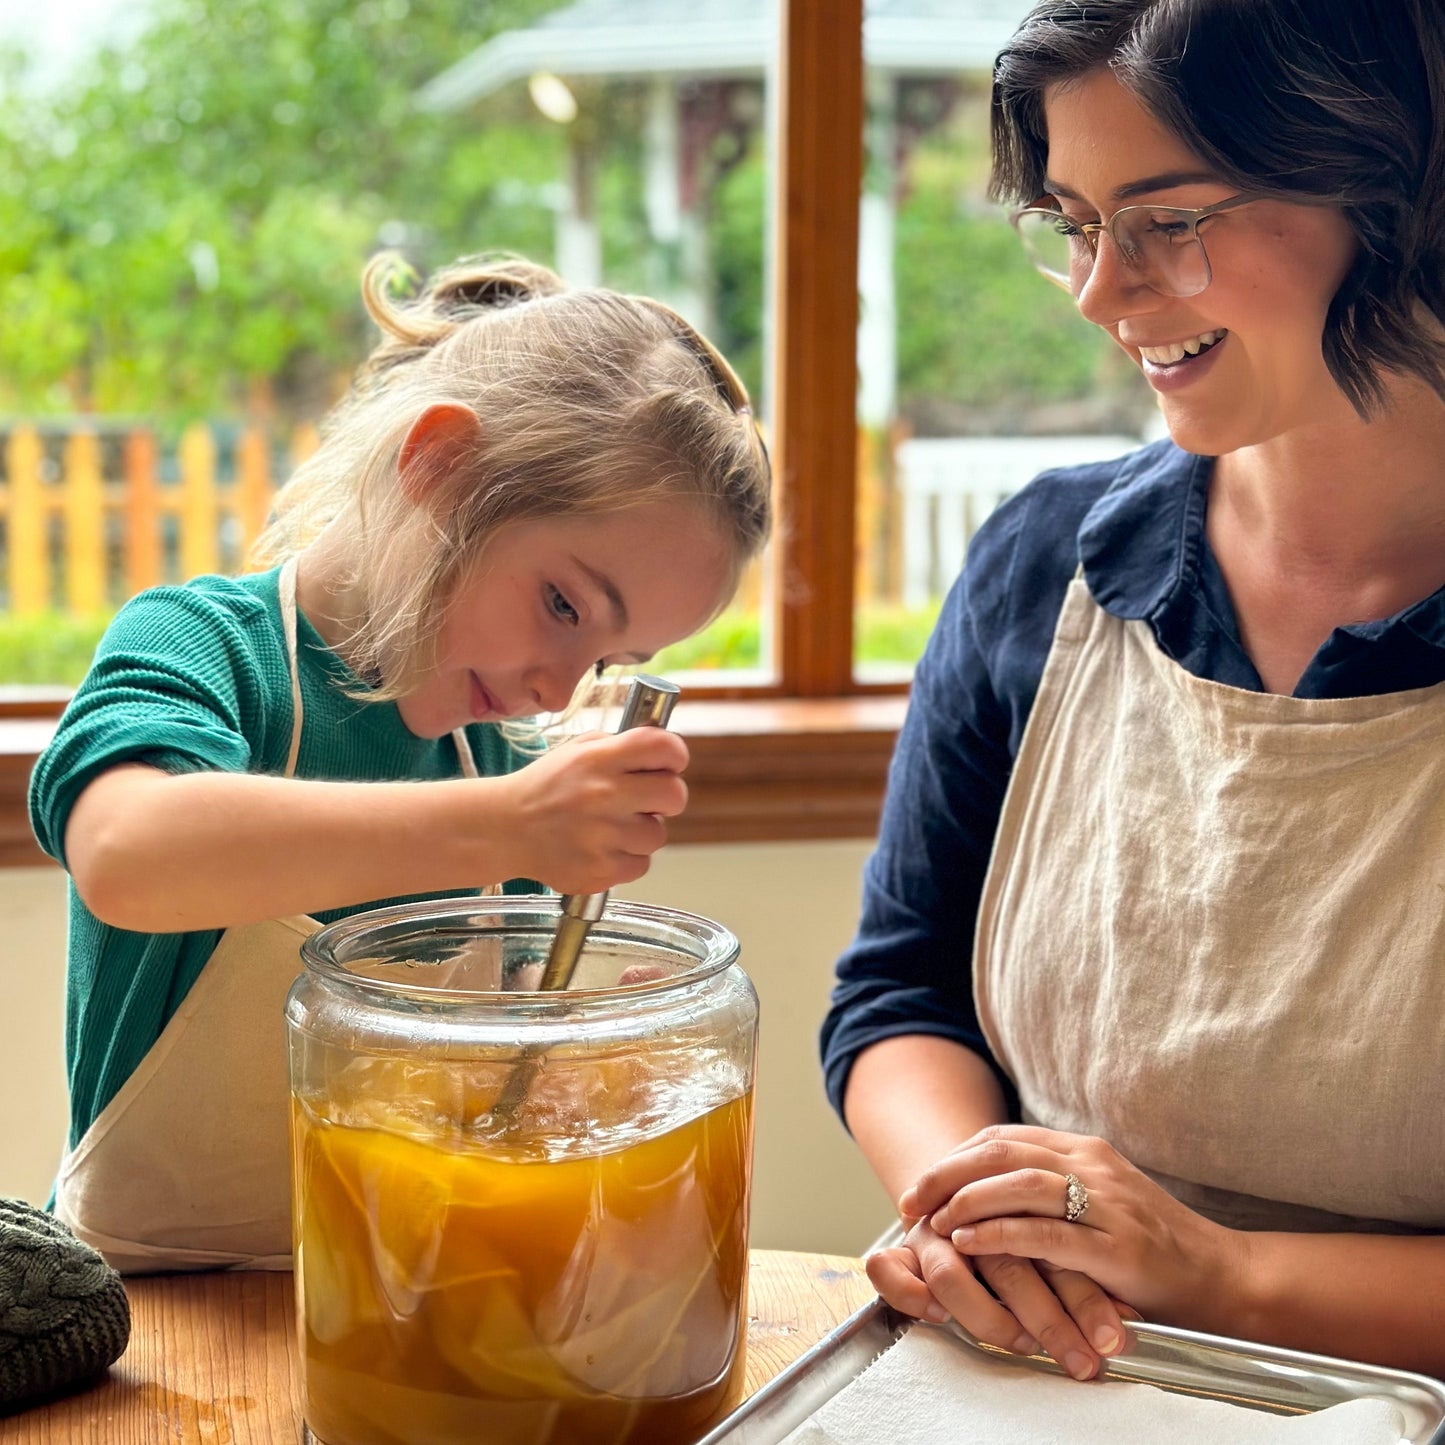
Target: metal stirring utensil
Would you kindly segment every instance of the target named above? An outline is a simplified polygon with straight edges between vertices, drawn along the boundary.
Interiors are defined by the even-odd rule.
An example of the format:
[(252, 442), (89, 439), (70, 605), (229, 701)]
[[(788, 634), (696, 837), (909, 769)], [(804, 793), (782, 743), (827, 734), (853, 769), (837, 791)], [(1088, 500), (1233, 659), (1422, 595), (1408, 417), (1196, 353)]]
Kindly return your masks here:
[[(592, 925), (601, 918), (610, 893), (605, 890), (599, 893), (566, 895), (562, 898), (560, 918), (538, 986), (539, 991), (562, 991), (569, 987)], [(633, 677), (617, 729), (619, 733), (641, 725), (666, 728), (680, 691), (677, 685), (655, 676), (640, 674)], [(506, 1080), (492, 1111), (493, 1122), (500, 1120), (510, 1128), (515, 1125), (517, 1113), (536, 1072), (542, 1052), (539, 1046), (528, 1046)]]
[[(601, 918), (609, 895), (607, 891), (590, 894), (570, 894), (563, 897), (558, 928), (552, 942), (539, 986), (540, 991), (562, 990), (569, 985), (591, 926)], [(666, 727), (680, 691), (676, 684), (648, 675), (635, 675), (616, 731), (621, 732), (640, 726)]]

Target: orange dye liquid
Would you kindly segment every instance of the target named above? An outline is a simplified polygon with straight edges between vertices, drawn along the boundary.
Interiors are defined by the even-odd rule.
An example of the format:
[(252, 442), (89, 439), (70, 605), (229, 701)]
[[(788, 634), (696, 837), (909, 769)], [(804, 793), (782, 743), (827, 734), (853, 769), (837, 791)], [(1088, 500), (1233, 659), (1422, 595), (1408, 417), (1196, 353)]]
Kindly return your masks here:
[(747, 1204), (751, 1157), (751, 1094), (667, 1130), (605, 1153), (548, 1159), (423, 1137), (322, 1119), (301, 1103), (293, 1111), (297, 1283), (300, 1303), (306, 1423), (324, 1445), (680, 1445), (699, 1438), (740, 1399), (745, 1325)]

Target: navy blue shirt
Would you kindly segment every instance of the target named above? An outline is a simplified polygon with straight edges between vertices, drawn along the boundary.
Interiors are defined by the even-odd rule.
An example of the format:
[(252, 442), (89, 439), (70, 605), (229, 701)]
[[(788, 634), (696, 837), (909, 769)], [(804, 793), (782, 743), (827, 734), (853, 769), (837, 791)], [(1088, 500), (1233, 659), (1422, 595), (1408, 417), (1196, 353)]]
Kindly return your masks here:
[[(1036, 694), (1068, 584), (1081, 564), (1091, 593), (1100, 606), (1121, 619), (1146, 621), (1163, 651), (1196, 677), (1258, 692), (1263, 682), (1242, 646), (1226, 584), (1205, 538), (1204, 519), (1213, 460), (1184, 453), (1165, 440), (1120, 459), (1044, 473), (997, 510), (978, 532), (915, 674), (909, 709), (892, 762), (877, 848), (866, 865), (860, 929), (837, 966), (837, 980), (821, 1035), (827, 1092), (839, 1114), (850, 1069), (860, 1050), (891, 1036), (928, 1033), (960, 1042), (996, 1065), (981, 1035), (973, 996), (972, 955), (977, 909), (1014, 758)], [(1336, 629), (1316, 653), (1294, 690), (1300, 698), (1361, 697), (1408, 690), (1445, 682), (1445, 592), (1444, 588), (1392, 617)]]

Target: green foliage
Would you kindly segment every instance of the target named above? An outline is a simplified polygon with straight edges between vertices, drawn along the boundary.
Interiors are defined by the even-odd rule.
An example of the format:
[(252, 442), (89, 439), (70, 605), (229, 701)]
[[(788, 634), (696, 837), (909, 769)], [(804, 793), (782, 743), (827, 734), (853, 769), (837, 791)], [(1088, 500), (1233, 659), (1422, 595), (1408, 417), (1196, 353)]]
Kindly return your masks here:
[(722, 177), (713, 198), (708, 235), (715, 281), (715, 302), (719, 335), (731, 363), (754, 397), (761, 397), (763, 376), (763, 305), (766, 187), (762, 137), (758, 137), (750, 154)]
[[(663, 674), (680, 671), (757, 669), (763, 665), (760, 619), (756, 614), (729, 609), (703, 631), (662, 651), (648, 668)], [(855, 656), (860, 665), (879, 663), (913, 665), (921, 654), (938, 615), (938, 602), (918, 608), (873, 604), (860, 608), (855, 620), (856, 633)]]
[(909, 161), (909, 188), (898, 209), (896, 224), (899, 389), (905, 412), (927, 397), (971, 407), (1046, 403), (1086, 395), (1107, 377), (1113, 345), (1099, 329), (1083, 319), (1067, 297), (1039, 277), (1024, 255), (1002, 208), (986, 199), (987, 162), (985, 97), (965, 97), (949, 122), (917, 145)]
[(728, 609), (701, 632), (661, 651), (648, 666), (654, 671), (665, 674), (671, 671), (755, 669), (762, 665), (759, 617), (755, 614)]
[(52, 95), (26, 96), (15, 60), (0, 65), (0, 365), (0, 407), (34, 413), (82, 409), (191, 415), (235, 411), (248, 378), (277, 378), (296, 412), (313, 414), (330, 399), (334, 374), (350, 370), (366, 340), (356, 289), (360, 265), (381, 240), (402, 239), (424, 265), (500, 244), (539, 248), (547, 213), (534, 187), (518, 188), (517, 177), (557, 175), (559, 145), (543, 126), (478, 128), (474, 117), (425, 113), (414, 105), (416, 89), (498, 30), (525, 23), (556, 0), (361, 0), (155, 0), (149, 27), (126, 49), (103, 51), (80, 81)]
[[(180, 419), (236, 415), (258, 378), (293, 418), (313, 418), (331, 401), (371, 336), (356, 293), (360, 264), (380, 244), (400, 244), (422, 268), (480, 249), (511, 249), (543, 259), (552, 255), (555, 194), (567, 167), (565, 128), (541, 120), (515, 85), (470, 113), (427, 113), (414, 104), (418, 88), (497, 32), (527, 24), (563, 0), (153, 0), (146, 29), (122, 49), (105, 51), (68, 87), (36, 97), (25, 91), (20, 57), (0, 47), (0, 412), (39, 414), (90, 409)], [(934, 402), (967, 407), (1044, 403), (1113, 385), (1107, 340), (1030, 271), (999, 211), (983, 198), (987, 158), (984, 92), (973, 84), (945, 120), (935, 99), (901, 176), (896, 238), (900, 410), (913, 415)], [(756, 129), (742, 157), (720, 148), (705, 169), (716, 178), (706, 212), (716, 338), (756, 395), (762, 391), (766, 144)], [(644, 98), (641, 87), (578, 82), (582, 110), (571, 135), (598, 158), (596, 193), (608, 280), (625, 289), (663, 291), (679, 260), (648, 236), (642, 201)], [(905, 94), (905, 109), (930, 96)]]
[(110, 618), (101, 616), (79, 618), (54, 613), (23, 617), (0, 613), (0, 685), (33, 685), (72, 686), (79, 683), (89, 666), (96, 646)]

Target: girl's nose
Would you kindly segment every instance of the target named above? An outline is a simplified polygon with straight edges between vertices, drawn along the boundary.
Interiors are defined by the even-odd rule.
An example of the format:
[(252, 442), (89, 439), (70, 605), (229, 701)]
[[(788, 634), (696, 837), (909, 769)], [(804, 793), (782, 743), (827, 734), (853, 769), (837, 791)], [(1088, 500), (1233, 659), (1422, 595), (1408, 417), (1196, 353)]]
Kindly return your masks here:
[(526, 679), (526, 685), (537, 705), (539, 711), (556, 713), (563, 710), (571, 700), (580, 676), (569, 683), (561, 670), (553, 668), (535, 669)]

